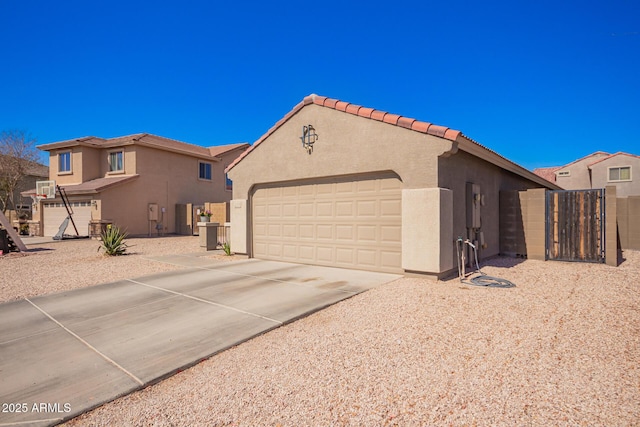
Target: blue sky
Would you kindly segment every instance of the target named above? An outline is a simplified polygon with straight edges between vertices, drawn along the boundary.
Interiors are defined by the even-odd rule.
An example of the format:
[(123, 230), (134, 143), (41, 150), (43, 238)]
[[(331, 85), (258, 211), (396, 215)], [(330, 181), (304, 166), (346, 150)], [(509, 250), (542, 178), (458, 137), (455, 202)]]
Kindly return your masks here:
[(314, 93), (454, 128), (527, 168), (564, 164), (595, 151), (625, 151), (640, 155), (640, 1), (516, 1), (372, 2), (324, 0), (320, 2), (186, 1), (0, 1), (0, 130), (21, 129), (30, 132), (41, 144), (90, 135), (110, 138), (144, 131), (204, 146), (255, 141), (305, 96)]

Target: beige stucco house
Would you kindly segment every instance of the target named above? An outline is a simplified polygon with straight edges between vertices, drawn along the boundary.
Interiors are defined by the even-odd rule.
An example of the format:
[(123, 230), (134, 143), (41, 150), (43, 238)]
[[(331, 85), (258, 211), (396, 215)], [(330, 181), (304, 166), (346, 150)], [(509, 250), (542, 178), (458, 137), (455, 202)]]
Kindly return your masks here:
[[(68, 196), (74, 212), (73, 217), (80, 235), (88, 235), (91, 227), (105, 223), (114, 224), (128, 231), (129, 235), (146, 235), (156, 233), (174, 233), (176, 226), (176, 205), (189, 203), (222, 202), (231, 200), (231, 184), (223, 170), (250, 145), (243, 143), (206, 148), (154, 135), (143, 133), (109, 139), (87, 137), (41, 145), (37, 147), (50, 153), (49, 179), (62, 187)], [(46, 199), (41, 202), (35, 219), (40, 222), (40, 235), (54, 236), (67, 213), (58, 194), (55, 199)], [(70, 224), (67, 233), (74, 234)]]
[(259, 258), (397, 273), (420, 273), (438, 276), (449, 274), (456, 266), (456, 238), (461, 237), (478, 243), (481, 258), (499, 254), (499, 196), (501, 191), (558, 187), (452, 129), (312, 94), (305, 98), (234, 162), (227, 170), (234, 184), (231, 206), (231, 248), (236, 252)]
[(569, 190), (605, 188), (607, 186), (616, 186), (617, 197), (640, 196), (640, 179), (636, 175), (640, 169), (640, 156), (622, 152), (612, 154), (604, 152), (596, 152), (563, 166), (535, 169), (534, 172), (564, 189)]

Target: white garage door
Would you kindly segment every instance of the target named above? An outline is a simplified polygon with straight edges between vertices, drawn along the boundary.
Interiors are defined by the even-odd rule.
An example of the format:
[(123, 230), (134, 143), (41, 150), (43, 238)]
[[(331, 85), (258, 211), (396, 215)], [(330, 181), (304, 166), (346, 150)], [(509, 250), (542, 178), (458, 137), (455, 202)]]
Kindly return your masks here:
[[(68, 216), (66, 208), (62, 202), (43, 202), (43, 210), (44, 236), (52, 236), (56, 235), (63, 220)], [(80, 201), (78, 202), (71, 202), (73, 213), (73, 218), (80, 236), (88, 236), (89, 224), (91, 220), (91, 201)], [(75, 231), (71, 222), (70, 222), (64, 234), (75, 235)]]
[(253, 255), (257, 258), (396, 273), (401, 271), (401, 182), (395, 177), (329, 182), (258, 188), (252, 197), (253, 227)]

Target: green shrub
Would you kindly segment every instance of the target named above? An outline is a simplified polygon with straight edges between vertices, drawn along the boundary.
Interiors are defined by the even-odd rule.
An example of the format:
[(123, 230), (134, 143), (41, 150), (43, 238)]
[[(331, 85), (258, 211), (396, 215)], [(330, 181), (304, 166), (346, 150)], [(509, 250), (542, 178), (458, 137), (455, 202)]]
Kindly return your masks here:
[(101, 234), (102, 243), (98, 250), (104, 250), (105, 254), (111, 256), (115, 256), (124, 255), (128, 246), (124, 239), (129, 235), (118, 227), (109, 225)]
[(231, 255), (231, 250), (230, 246), (226, 241), (224, 244), (223, 242), (222, 248), (226, 255), (229, 256)]

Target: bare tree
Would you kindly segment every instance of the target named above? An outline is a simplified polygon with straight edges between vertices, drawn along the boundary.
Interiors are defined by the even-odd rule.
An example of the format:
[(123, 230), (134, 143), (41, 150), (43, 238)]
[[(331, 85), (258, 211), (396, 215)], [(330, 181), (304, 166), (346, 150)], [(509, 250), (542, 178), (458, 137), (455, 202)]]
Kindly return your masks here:
[(25, 131), (17, 130), (9, 130), (0, 133), (0, 207), (3, 213), (10, 209), (16, 209), (15, 196), (16, 191), (21, 181), (37, 161), (38, 157), (38, 152), (35, 146), (37, 140)]

